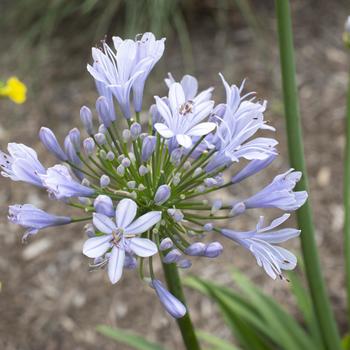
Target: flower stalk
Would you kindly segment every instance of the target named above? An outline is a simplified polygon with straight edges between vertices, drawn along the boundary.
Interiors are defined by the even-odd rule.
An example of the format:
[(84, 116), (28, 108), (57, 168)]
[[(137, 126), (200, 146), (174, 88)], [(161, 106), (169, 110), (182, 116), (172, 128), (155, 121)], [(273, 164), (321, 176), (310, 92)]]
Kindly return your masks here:
[[(185, 297), (183, 291), (178, 269), (175, 264), (167, 264), (163, 263), (163, 269), (167, 285), (170, 292), (185, 305), (186, 305)], [(198, 340), (196, 336), (189, 312), (187, 312), (184, 317), (180, 318), (176, 320), (182, 336), (184, 344), (187, 350), (200, 350), (200, 346)]]
[[(296, 186), (297, 190), (308, 190), (308, 182), (307, 171), (304, 156), (304, 151), (300, 118), (298, 97), (295, 77), (296, 71), (295, 66), (290, 5), (288, 0), (275, 0), (276, 9), (277, 25), (279, 39), (280, 57), (282, 78), (284, 105), (285, 111), (288, 145), (289, 155), (291, 166), (296, 169), (302, 171), (303, 177)], [(321, 271), (320, 261), (315, 240), (315, 235), (310, 202), (306, 202), (297, 213), (297, 217), (299, 226), (302, 231), (301, 238), (301, 244), (307, 279), (317, 318), (321, 332), (324, 338), (324, 342), (329, 350), (341, 349), (339, 335), (337, 327), (327, 294), (325, 285)]]

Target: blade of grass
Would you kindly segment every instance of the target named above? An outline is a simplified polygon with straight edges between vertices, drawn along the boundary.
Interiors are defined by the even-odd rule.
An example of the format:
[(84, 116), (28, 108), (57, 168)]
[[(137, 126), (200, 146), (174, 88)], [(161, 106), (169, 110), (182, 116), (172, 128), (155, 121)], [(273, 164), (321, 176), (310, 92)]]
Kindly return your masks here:
[(207, 332), (199, 330), (196, 333), (200, 340), (201, 340), (207, 343), (211, 346), (216, 350), (241, 350), (241, 349), (234, 345), (226, 341)]
[(148, 341), (142, 337), (136, 334), (130, 332), (115, 328), (105, 325), (100, 325), (95, 328), (98, 332), (107, 337), (122, 344), (124, 344), (134, 348), (138, 350), (166, 350), (158, 344)]
[[(296, 69), (295, 71), (293, 40), (291, 19), (290, 4), (288, 0), (275, 0), (280, 52), (281, 70), (286, 121), (288, 141), (288, 147), (291, 166), (303, 173), (303, 177), (297, 185), (296, 190), (308, 190), (308, 180), (305, 162), (300, 121), (299, 106), (295, 77)], [(305, 205), (300, 208), (297, 213), (299, 226), (302, 231), (301, 238), (301, 243), (307, 278), (320, 329), (325, 343), (329, 350), (341, 349), (339, 333), (337, 327), (327, 294), (321, 270), (320, 262), (315, 239), (314, 227), (311, 212), (310, 201), (307, 201)]]

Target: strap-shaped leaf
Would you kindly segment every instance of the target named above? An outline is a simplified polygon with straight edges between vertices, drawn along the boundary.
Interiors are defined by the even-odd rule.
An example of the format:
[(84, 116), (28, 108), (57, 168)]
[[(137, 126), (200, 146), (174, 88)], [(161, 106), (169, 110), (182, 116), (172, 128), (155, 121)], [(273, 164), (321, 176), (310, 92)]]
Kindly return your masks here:
[(136, 334), (131, 332), (120, 329), (115, 328), (105, 325), (99, 325), (96, 329), (98, 332), (111, 339), (118, 342), (129, 346), (137, 350), (165, 350), (161, 345), (151, 342)]

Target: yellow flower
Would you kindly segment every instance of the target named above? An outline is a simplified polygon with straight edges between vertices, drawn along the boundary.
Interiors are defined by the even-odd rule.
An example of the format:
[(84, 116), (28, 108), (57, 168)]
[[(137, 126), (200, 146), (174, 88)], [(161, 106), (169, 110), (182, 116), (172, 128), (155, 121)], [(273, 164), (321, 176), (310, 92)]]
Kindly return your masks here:
[(21, 104), (25, 102), (26, 98), (26, 94), (27, 90), (26, 85), (19, 80), (15, 77), (10, 77), (7, 81), (5, 85), (1, 86), (0, 87), (0, 96), (5, 96), (12, 100), (14, 102), (18, 104)]

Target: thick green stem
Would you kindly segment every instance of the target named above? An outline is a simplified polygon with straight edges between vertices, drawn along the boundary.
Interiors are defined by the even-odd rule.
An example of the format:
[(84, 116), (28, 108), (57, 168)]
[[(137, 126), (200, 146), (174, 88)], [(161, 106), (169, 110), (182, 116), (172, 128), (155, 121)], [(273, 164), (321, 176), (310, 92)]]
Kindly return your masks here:
[[(170, 292), (177, 298), (186, 306), (186, 304), (181, 282), (178, 270), (175, 264), (163, 264), (163, 268), (165, 276), (166, 281)], [(185, 316), (177, 320), (178, 325), (182, 335), (183, 341), (187, 350), (200, 350), (200, 346), (197, 339), (191, 319), (188, 310)]]
[[(304, 152), (300, 119), (299, 104), (295, 76), (295, 67), (290, 5), (288, 0), (275, 0), (279, 40), (281, 68), (283, 89), (284, 104), (286, 120), (288, 143), (289, 154), (291, 166), (303, 173), (303, 177), (296, 187), (297, 190), (308, 190), (308, 180), (304, 156)], [(305, 205), (301, 207), (297, 213), (298, 222), (299, 226), (302, 231), (301, 240), (301, 244), (306, 273), (309, 287), (314, 307), (319, 325), (326, 347), (330, 350), (341, 349), (339, 334), (337, 327), (327, 294), (321, 270), (320, 261), (317, 249), (311, 208), (309, 199)]]
[(346, 283), (347, 296), (348, 318), (350, 324), (350, 73), (349, 75), (348, 89), (347, 96), (346, 119), (346, 143), (344, 159), (344, 194), (343, 192), (344, 200), (344, 247), (345, 261)]

